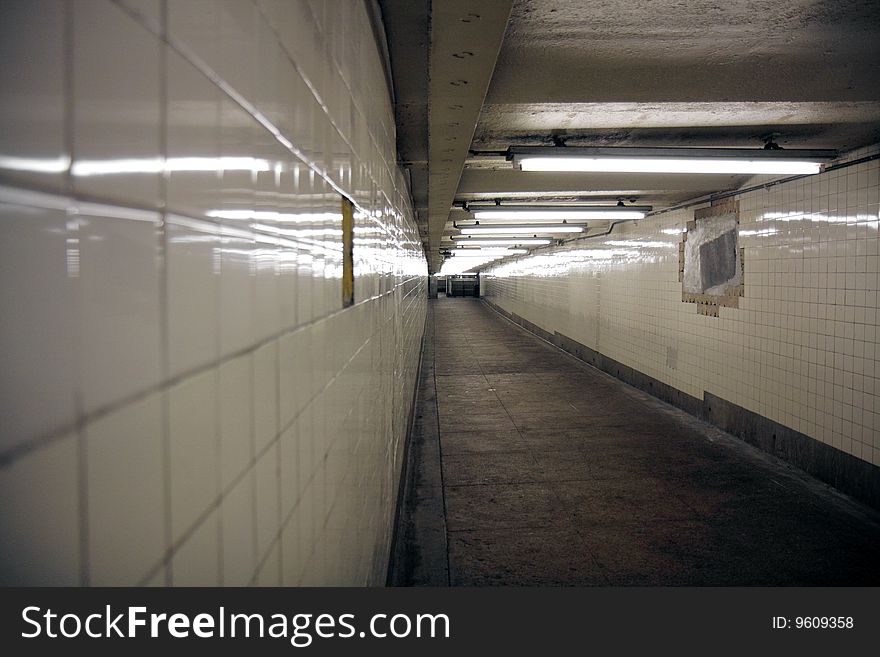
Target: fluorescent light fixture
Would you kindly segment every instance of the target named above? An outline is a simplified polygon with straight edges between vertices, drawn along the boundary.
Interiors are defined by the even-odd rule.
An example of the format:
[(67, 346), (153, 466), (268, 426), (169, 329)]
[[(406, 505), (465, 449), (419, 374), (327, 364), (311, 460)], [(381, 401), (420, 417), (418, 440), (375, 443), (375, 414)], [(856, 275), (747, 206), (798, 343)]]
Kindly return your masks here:
[(838, 156), (835, 150), (708, 148), (565, 147), (509, 147), (506, 158), (525, 171), (638, 173), (731, 174), (815, 174), (820, 172), (823, 163)]
[(500, 247), (461, 246), (452, 250), (453, 255), (461, 256), (462, 255), (468, 255), (472, 253), (483, 255), (497, 255), (504, 257), (508, 255), (513, 255), (524, 254), (528, 252), (526, 249), (508, 248)]
[(458, 237), (454, 235), (451, 239), (457, 244), (465, 242), (469, 245), (477, 246), (526, 245), (546, 245), (551, 243), (551, 239), (547, 238), (475, 238), (468, 236)]
[(462, 235), (501, 235), (524, 234), (547, 233), (579, 233), (584, 232), (585, 226), (577, 224), (555, 223), (557, 224), (486, 224), (466, 226), (459, 226)]
[(475, 207), (471, 206), (470, 210), (473, 214), (475, 219), (510, 220), (549, 220), (559, 222), (564, 220), (643, 219), (653, 206), (564, 206), (526, 205), (505, 205), (481, 207)]

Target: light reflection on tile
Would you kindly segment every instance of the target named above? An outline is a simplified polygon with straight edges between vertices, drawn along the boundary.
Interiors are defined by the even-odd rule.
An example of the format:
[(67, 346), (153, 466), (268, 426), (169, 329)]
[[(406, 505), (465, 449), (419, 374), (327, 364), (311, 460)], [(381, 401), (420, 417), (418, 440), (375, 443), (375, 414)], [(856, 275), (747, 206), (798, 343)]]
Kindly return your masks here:
[(74, 109), (73, 147), (75, 155), (72, 170), (77, 191), (127, 203), (156, 206), (160, 199), (161, 140), (160, 133), (160, 42), (121, 8), (110, 3), (89, 0), (80, 4), (73, 13), (74, 41), (73, 59)]
[[(93, 452), (131, 468), (115, 449), (136, 440), (150, 464), (132, 477), (138, 489), (171, 501), (170, 517), (131, 517), (132, 534), (170, 530), (173, 552), (166, 567), (173, 584), (382, 584), (395, 502), (399, 460), (425, 315), (426, 265), (396, 154), (385, 76), (363, 6), (350, 2), (326, 11), (321, 3), (184, 1), (166, 3), (171, 47), (154, 35), (160, 2), (85, 0), (71, 11), (74, 21), (74, 191), (81, 199), (0, 190), (0, 224), (4, 229), (2, 299), (20, 312), (2, 321), (4, 363), (12, 363), (3, 379), (4, 420), (0, 451), (82, 423)], [(80, 578), (79, 519), (74, 511), (76, 477), (103, 502), (117, 475), (111, 460), (80, 471), (72, 438), (56, 439), (0, 467), (2, 517), (14, 517), (39, 501), (48, 480), (68, 497), (45, 503), (56, 530), (36, 526), (25, 544), (2, 538), (4, 561), (37, 584), (45, 579), (74, 583)], [(91, 537), (94, 581), (165, 581), (166, 568), (150, 563), (156, 544), (123, 556), (98, 522)], [(65, 116), (50, 111), (34, 116), (46, 141), (3, 139), (0, 155), (52, 161), (42, 180), (66, 173), (68, 163), (57, 161)], [(342, 238), (339, 187), (359, 205), (355, 249), (357, 305), (342, 312), (341, 271)], [(61, 93), (64, 66), (47, 66), (58, 57), (51, 34), (61, 27), (48, 19), (39, 25), (49, 45), (21, 85), (23, 97)], [(37, 578), (30, 554), (48, 558), (63, 547), (66, 556)], [(95, 503), (93, 510), (104, 523), (120, 510)], [(116, 444), (113, 439), (132, 418), (145, 418)], [(155, 449), (167, 441), (168, 459), (157, 465)], [(255, 466), (252, 440), (263, 457)]]
[[(15, 29), (5, 29), (0, 43), (0, 89), (4, 90), (0, 109), (0, 174), (15, 181), (35, 184), (59, 192), (63, 187), (70, 156), (64, 142), (64, 92), (63, 9), (61, 0), (15, 0), (3, 4), (3, 22)], [(30, 75), (21, 75), (21, 65), (26, 60)], [(40, 44), (39, 49), (32, 46), (36, 43)]]

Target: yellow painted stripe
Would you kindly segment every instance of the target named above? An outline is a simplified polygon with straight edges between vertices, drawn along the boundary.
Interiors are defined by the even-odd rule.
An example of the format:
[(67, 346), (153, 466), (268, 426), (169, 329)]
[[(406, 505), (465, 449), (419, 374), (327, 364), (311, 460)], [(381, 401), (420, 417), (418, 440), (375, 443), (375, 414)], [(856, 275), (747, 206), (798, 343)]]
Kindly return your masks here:
[(342, 287), (342, 298), (343, 308), (354, 304), (354, 299), (353, 244), (353, 205), (349, 199), (342, 197), (342, 221), (343, 243), (343, 264)]

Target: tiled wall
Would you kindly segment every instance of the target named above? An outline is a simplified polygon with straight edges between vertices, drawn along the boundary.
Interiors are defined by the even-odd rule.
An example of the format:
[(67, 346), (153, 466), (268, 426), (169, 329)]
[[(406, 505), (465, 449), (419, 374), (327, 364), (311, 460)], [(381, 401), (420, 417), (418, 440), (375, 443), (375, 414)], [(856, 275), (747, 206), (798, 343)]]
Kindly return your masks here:
[[(404, 440), (424, 324), (426, 269), (406, 187), (396, 162), (393, 114), (381, 60), (363, 3), (354, 1), (220, 0), (15, 0), (2, 3), (0, 50), (0, 524), (0, 581), (6, 584), (377, 584), (384, 580)], [(358, 205), (355, 227), (356, 305), (342, 311), (340, 191)]]
[[(497, 305), (551, 332), (556, 331), (640, 372), (702, 400), (705, 391), (875, 465), (880, 464), (880, 335), (878, 328), (878, 290), (880, 286), (880, 235), (877, 228), (880, 205), (880, 161), (874, 160), (739, 195), (740, 209), (739, 242), (745, 250), (745, 292), (737, 308), (720, 307), (718, 318), (700, 315), (696, 304), (682, 302), (682, 286), (678, 279), (679, 243), (687, 222), (693, 219), (694, 207), (658, 214), (637, 223), (620, 224), (606, 237), (575, 241), (495, 267), (484, 278), (484, 295)], [(842, 161), (852, 161), (878, 153), (875, 147), (848, 154)], [(756, 177), (746, 187), (770, 180)]]

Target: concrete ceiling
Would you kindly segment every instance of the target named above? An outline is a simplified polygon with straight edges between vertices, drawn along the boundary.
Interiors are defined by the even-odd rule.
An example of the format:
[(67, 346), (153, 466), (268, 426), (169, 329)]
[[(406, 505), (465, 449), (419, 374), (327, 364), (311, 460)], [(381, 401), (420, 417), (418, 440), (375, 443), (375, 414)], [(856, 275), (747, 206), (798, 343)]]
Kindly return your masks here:
[(430, 0), (380, 0), (379, 5), (384, 24), (392, 73), (398, 155), (401, 165), (409, 175), (413, 203), (421, 238), (427, 254), (428, 248), (427, 214), (428, 200), (427, 176), (428, 168), (428, 56), (430, 41)]
[[(398, 100), (399, 146), (402, 160), (424, 179), (412, 186), (423, 228), (430, 268), (436, 271), (441, 234), (451, 234), (452, 202), (497, 198), (590, 198), (602, 203), (625, 197), (660, 208), (743, 183), (737, 176), (703, 176), (527, 173), (513, 170), (497, 153), (512, 145), (552, 145), (555, 139), (570, 145), (678, 146), (759, 146), (770, 135), (784, 148), (834, 148), (842, 151), (880, 141), (880, 4), (874, 0), (752, 0), (721, 4), (714, 0), (602, 0), (586, 3), (573, 0), (513, 0), (446, 0), (424, 1), (382, 0), (396, 87), (415, 92)], [(394, 28), (414, 7), (422, 11), (422, 21), (409, 21), (421, 36)]]

